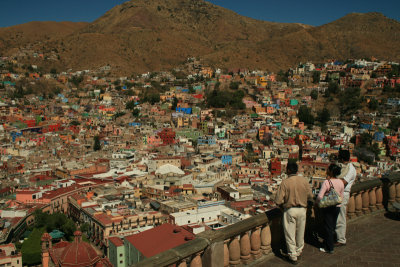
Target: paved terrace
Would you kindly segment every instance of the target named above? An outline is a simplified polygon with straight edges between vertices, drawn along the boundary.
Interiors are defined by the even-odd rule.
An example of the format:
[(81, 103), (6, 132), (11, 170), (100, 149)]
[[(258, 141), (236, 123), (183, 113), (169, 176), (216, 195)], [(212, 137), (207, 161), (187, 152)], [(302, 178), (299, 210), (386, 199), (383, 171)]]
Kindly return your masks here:
[[(318, 248), (318, 245), (308, 240), (303, 251), (302, 257), (297, 266), (335, 266), (339, 267), (344, 266), (360, 267), (369, 266), (380, 267), (378, 266), (391, 267), (400, 266), (400, 217), (393, 216), (393, 214), (387, 213), (382, 211), (378, 211), (368, 216), (357, 218), (348, 223), (347, 245), (344, 247), (335, 248), (334, 254), (321, 253)], [(271, 266), (292, 266), (279, 256), (271, 255), (268, 258), (253, 262), (250, 266), (258, 267)]]
[[(399, 217), (393, 212), (393, 202), (400, 202), (400, 171), (382, 178), (353, 185), (347, 209), (348, 225), (348, 246), (337, 248), (332, 255), (319, 252), (320, 245), (315, 234), (319, 232), (322, 225), (321, 217), (317, 208), (310, 206), (308, 210), (306, 229), (306, 245), (303, 251), (303, 256), (298, 265), (305, 266), (400, 266), (400, 226)], [(217, 231), (206, 231), (197, 235), (195, 239), (182, 245), (139, 262), (136, 266), (150, 266), (205, 267), (252, 266), (256, 267), (267, 266), (290, 266), (280, 255), (280, 249), (286, 249), (282, 226), (281, 211), (276, 208), (265, 213), (259, 214)]]

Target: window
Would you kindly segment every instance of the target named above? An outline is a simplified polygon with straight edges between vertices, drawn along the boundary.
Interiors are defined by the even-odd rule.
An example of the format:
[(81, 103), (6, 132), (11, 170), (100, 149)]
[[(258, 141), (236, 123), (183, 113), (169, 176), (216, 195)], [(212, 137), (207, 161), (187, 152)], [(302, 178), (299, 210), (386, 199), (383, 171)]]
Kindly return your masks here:
[(122, 253), (118, 256), (122, 257), (124, 255)]
[(120, 263), (121, 264), (124, 262), (121, 260)]

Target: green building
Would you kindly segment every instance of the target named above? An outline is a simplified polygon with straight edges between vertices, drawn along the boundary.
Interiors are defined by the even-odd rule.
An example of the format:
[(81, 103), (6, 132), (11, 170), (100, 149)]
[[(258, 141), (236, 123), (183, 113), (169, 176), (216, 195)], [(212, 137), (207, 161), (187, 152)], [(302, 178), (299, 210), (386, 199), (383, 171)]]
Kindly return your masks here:
[(198, 138), (199, 137), (203, 135), (203, 133), (197, 129), (196, 129), (190, 128), (192, 129), (184, 129), (176, 131), (176, 136), (180, 137), (184, 137), (191, 140), (197, 140)]
[(127, 267), (127, 264), (125, 256), (125, 248), (124, 243), (120, 238), (116, 237), (110, 237), (108, 240), (109, 244), (108, 255), (108, 257), (110, 261), (113, 265), (115, 267)]

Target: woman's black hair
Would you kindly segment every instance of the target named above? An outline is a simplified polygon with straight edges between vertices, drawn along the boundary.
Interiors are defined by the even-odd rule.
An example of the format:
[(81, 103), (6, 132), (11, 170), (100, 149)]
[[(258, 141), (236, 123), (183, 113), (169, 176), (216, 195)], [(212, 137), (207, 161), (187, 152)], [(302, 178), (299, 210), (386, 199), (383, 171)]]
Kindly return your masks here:
[(336, 177), (340, 175), (341, 171), (341, 167), (337, 165), (332, 163), (332, 164), (329, 165), (328, 170), (328, 171), (331, 175), (331, 176), (336, 178)]

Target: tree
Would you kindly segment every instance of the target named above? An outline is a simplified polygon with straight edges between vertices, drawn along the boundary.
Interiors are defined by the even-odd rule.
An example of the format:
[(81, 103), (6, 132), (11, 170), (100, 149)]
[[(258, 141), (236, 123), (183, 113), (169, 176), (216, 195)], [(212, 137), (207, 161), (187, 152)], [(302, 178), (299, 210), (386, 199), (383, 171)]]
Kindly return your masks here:
[(90, 227), (89, 223), (85, 223), (87, 222), (83, 223), (80, 227), (81, 232), (88, 232)]
[(369, 109), (375, 111), (373, 110), (377, 110), (378, 106), (379, 105), (377, 100), (374, 98), (372, 98), (368, 104), (368, 107)]
[(348, 88), (342, 92), (339, 97), (339, 104), (341, 115), (346, 115), (354, 113), (360, 109), (362, 101), (362, 97), (360, 97), (361, 89), (359, 88)]
[(129, 101), (126, 103), (126, 107), (125, 108), (129, 110), (133, 110), (135, 107), (135, 101), (131, 100), (132, 101)]
[(140, 116), (140, 110), (135, 108), (132, 112), (132, 115), (137, 118), (138, 117)]
[(73, 76), (73, 77), (69, 79), (69, 82), (73, 83), (77, 88), (79, 85), (83, 80), (83, 75), (79, 75), (81, 76)]
[(311, 109), (304, 105), (302, 105), (299, 109), (298, 113), (298, 117), (300, 121), (305, 123), (307, 125), (313, 125), (314, 123), (314, 117), (311, 112)]
[(289, 74), (288, 72), (284, 72), (283, 70), (280, 70), (277, 75), (277, 80), (280, 82), (284, 82), (288, 83), (289, 82), (288, 78)]
[(315, 84), (319, 83), (320, 79), (320, 71), (313, 71), (312, 73), (313, 83)]
[(318, 91), (314, 89), (314, 90), (311, 91), (310, 95), (313, 100), (317, 100), (318, 98)]
[(171, 110), (175, 111), (178, 103), (178, 100), (174, 95), (172, 103)]
[(94, 151), (97, 151), (101, 149), (100, 139), (99, 136), (96, 135), (94, 138), (94, 145), (93, 147)]
[(392, 117), (394, 118), (391, 118), (391, 120), (389, 124), (389, 128), (395, 131), (397, 131), (400, 126), (400, 118), (396, 117)]
[(239, 87), (239, 82), (234, 82), (232, 81), (229, 86), (229, 88), (233, 90), (237, 90)]
[[(74, 222), (70, 219), (66, 219), (65, 223), (60, 227), (62, 232), (64, 232), (67, 239), (72, 240), (74, 235), (73, 235), (76, 230), (76, 226)], [(63, 215), (65, 216), (64, 213)]]
[(189, 87), (188, 93), (189, 91), (189, 94), (194, 94), (196, 92), (191, 84)]
[(333, 81), (329, 82), (328, 88), (328, 92), (331, 94), (337, 94), (339, 91), (339, 86), (337, 82)]
[(319, 121), (322, 125), (326, 125), (326, 124), (330, 119), (330, 113), (328, 109), (327, 108), (323, 108), (319, 113), (318, 111), (317, 117), (317, 121)]

